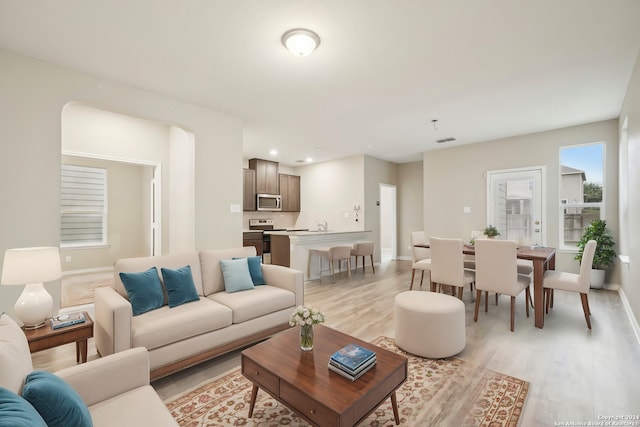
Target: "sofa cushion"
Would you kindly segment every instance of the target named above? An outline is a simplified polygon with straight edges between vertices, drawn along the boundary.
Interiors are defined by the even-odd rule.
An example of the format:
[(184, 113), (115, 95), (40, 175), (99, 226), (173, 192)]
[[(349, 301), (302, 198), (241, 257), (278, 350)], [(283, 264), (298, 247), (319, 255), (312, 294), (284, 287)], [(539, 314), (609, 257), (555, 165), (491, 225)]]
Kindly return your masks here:
[(191, 269), (189, 265), (188, 265), (179, 269), (175, 270), (165, 268), (161, 268), (161, 271), (165, 287), (168, 294), (168, 304), (170, 308), (176, 307), (185, 303), (200, 300), (197, 291), (196, 291)]
[(33, 370), (31, 355), (26, 337), (21, 329), (14, 320), (4, 313), (0, 318), (0, 385), (15, 393), (21, 393), (25, 377)]
[(30, 402), (46, 422), (48, 427), (92, 427), (93, 423), (88, 409), (84, 402), (74, 389), (59, 377), (49, 372), (41, 371), (35, 371), (27, 375), (22, 396)]
[(46, 422), (29, 402), (13, 392), (0, 386), (0, 427), (47, 427)]
[[(266, 283), (262, 271), (262, 257), (258, 256), (253, 256), (251, 257), (247, 257), (249, 272), (254, 286), (265, 285)], [(232, 258), (235, 259), (240, 259), (238, 258)]]
[(202, 285), (202, 274), (200, 264), (200, 257), (197, 251), (183, 253), (170, 255), (144, 257), (121, 259), (115, 262), (114, 267), (115, 276), (114, 277), (114, 289), (119, 293), (126, 298), (127, 294), (118, 273), (121, 272), (142, 272), (152, 267), (177, 269), (186, 265), (190, 265), (194, 282), (198, 295), (204, 296)]
[(256, 318), (291, 307), (292, 309), (295, 305), (295, 293), (273, 286), (266, 285), (256, 287), (252, 290), (244, 292), (237, 292), (233, 293), (219, 292), (211, 295), (207, 298), (225, 305), (231, 309), (233, 313), (233, 323), (235, 324)]
[(226, 249), (208, 250), (200, 252), (200, 258), (202, 273), (202, 282), (205, 296), (215, 293), (225, 291), (224, 281), (221, 266), (219, 261), (223, 259), (229, 260), (235, 257), (238, 258), (256, 256), (256, 248), (252, 246), (238, 248)]
[(160, 281), (156, 267), (152, 267), (144, 272), (120, 272), (119, 276), (126, 290), (130, 303), (131, 301), (133, 315), (136, 316), (160, 307), (164, 304), (164, 294), (161, 281)]
[(132, 318), (132, 347), (145, 347), (149, 350), (184, 340), (188, 338), (212, 331), (231, 325), (232, 321), (232, 314), (230, 308), (205, 298), (169, 309), (168, 305)]
[(248, 262), (246, 258), (237, 258), (230, 260), (221, 260), (220, 262), (224, 279), (225, 291), (230, 293), (253, 289), (254, 285), (248, 267)]

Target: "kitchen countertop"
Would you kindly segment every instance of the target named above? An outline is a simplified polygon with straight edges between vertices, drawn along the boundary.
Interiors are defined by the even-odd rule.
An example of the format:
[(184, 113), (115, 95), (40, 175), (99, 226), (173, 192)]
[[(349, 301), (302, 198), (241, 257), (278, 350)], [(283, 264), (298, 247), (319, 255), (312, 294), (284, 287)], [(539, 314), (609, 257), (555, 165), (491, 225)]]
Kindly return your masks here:
[(298, 231), (292, 230), (290, 231), (266, 231), (266, 233), (273, 235), (303, 236), (311, 236), (334, 235), (341, 235), (353, 233), (358, 233), (369, 232), (369, 230), (330, 230), (326, 231), (308, 230), (300, 230)]

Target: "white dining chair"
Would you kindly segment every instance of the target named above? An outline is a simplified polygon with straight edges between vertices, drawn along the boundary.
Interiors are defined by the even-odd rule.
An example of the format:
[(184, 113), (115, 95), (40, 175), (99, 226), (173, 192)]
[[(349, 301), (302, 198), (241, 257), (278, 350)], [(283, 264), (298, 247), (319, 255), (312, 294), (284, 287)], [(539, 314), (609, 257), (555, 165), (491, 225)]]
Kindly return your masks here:
[(545, 309), (548, 314), (549, 306), (553, 307), (553, 294), (554, 290), (560, 290), (580, 293), (584, 315), (588, 328), (591, 329), (591, 323), (590, 318), (591, 314), (588, 299), (591, 283), (591, 272), (593, 260), (597, 244), (596, 240), (589, 240), (585, 246), (584, 250), (579, 274), (565, 272), (554, 270), (550, 270), (546, 271), (543, 277), (543, 287), (545, 294)]
[(471, 290), (473, 290), (473, 284), (475, 280), (475, 276), (474, 272), (464, 268), (464, 263), (463, 244), (461, 239), (437, 238), (430, 238), (429, 242), (431, 251), (431, 290), (435, 291), (435, 285), (448, 285), (452, 287), (452, 295), (456, 295), (456, 287), (458, 298), (462, 299), (465, 285), (470, 285)]
[(415, 247), (416, 244), (426, 244), (426, 239), (424, 231), (415, 231), (411, 233), (411, 239), (413, 260), (410, 290), (412, 290), (416, 271), (421, 271), (420, 287), (422, 287), (425, 271), (430, 273), (431, 269), (430, 248)]
[(480, 302), (483, 290), (485, 295), (485, 312), (488, 312), (488, 293), (492, 292), (511, 296), (510, 315), (510, 330), (514, 332), (515, 304), (516, 296), (525, 291), (525, 300), (526, 316), (529, 317), (529, 312), (531, 276), (517, 274), (517, 248), (516, 243), (512, 241), (492, 239), (482, 239), (475, 242), (476, 272), (476, 298), (474, 322), (477, 322)]

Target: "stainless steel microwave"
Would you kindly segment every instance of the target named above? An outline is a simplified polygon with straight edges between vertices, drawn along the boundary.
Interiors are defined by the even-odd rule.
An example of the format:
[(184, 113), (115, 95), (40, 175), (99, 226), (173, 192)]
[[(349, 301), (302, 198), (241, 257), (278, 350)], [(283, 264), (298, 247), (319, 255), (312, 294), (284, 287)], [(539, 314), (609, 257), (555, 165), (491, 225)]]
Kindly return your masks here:
[(282, 199), (280, 195), (274, 194), (257, 194), (257, 211), (282, 211)]

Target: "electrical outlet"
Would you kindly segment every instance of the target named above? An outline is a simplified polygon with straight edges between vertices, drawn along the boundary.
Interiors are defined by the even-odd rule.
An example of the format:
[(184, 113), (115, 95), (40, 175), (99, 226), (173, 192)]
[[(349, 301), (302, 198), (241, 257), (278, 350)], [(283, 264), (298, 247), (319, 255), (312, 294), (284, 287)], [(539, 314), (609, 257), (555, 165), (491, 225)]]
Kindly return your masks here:
[(68, 254), (65, 258), (65, 262), (70, 262), (72, 261), (72, 257), (69, 255)]

